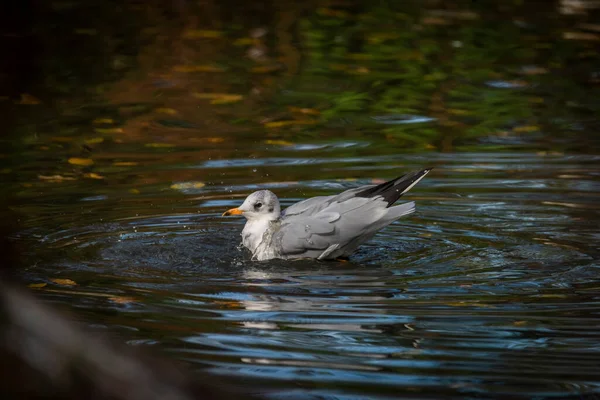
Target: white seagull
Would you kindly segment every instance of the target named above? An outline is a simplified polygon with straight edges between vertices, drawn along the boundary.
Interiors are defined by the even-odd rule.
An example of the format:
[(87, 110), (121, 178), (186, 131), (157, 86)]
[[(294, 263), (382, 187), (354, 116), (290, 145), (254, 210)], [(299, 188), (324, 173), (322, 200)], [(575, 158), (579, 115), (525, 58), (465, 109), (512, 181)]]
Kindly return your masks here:
[(310, 258), (322, 260), (348, 257), (362, 244), (369, 240), (380, 230), (398, 219), (415, 211), (414, 201), (395, 206), (392, 205), (430, 172), (431, 168), (408, 173), (400, 177), (378, 185), (369, 185), (347, 190), (337, 195), (313, 197), (296, 203), (281, 212), (279, 200), (275, 194), (268, 190), (260, 190), (249, 195), (240, 207), (227, 210), (222, 216), (242, 215), (248, 220), (241, 234), (243, 245), (252, 252), (252, 259), (261, 261), (275, 258), (288, 259)]

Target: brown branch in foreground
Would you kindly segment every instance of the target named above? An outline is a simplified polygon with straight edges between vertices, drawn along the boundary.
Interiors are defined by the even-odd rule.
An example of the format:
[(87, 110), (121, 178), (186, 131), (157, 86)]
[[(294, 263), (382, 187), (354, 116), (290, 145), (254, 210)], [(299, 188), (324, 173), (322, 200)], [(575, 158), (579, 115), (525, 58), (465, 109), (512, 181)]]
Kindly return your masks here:
[(168, 400), (253, 398), (240, 390), (236, 390), (214, 377), (201, 374), (188, 375), (183, 369), (168, 362), (151, 356), (141, 350), (108, 342), (98, 335), (90, 334), (37, 300), (31, 294), (0, 282), (0, 374), (0, 398), (7, 399), (89, 399)]

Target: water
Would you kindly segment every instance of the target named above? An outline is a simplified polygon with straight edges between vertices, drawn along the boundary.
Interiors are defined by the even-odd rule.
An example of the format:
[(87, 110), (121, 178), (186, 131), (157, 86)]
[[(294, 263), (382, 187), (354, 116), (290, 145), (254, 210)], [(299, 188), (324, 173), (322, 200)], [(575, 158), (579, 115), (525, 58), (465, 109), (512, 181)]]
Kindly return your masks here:
[[(43, 300), (70, 312), (93, 330), (108, 332), (132, 346), (142, 346), (190, 364), (191, 368), (229, 377), (273, 399), (502, 398), (593, 398), (600, 395), (600, 156), (597, 93), (598, 56), (592, 14), (567, 1), (543, 14), (530, 2), (444, 7), (437, 2), (363, 5), (348, 2), (309, 9), (289, 4), (289, 10), (230, 1), (245, 18), (184, 1), (173, 4), (165, 16), (159, 8), (126, 3), (117, 14), (95, 1), (96, 16), (80, 27), (73, 16), (89, 12), (75, 3), (55, 2), (42, 12), (64, 21), (57, 25), (41, 19), (35, 31), (46, 50), (37, 66), (45, 79), (24, 89), (15, 84), (17, 97), (2, 100), (11, 137), (3, 139), (3, 193), (22, 224), (14, 238), (25, 250), (21, 280)], [(259, 187), (276, 191), (284, 207), (309, 196), (332, 194), (357, 185), (376, 183), (425, 166), (435, 169), (404, 198), (417, 203), (417, 212), (382, 231), (347, 262), (285, 261), (254, 262), (239, 245), (244, 220), (219, 216)], [(65, 49), (64, 37), (74, 46)]]
[[(31, 265), (25, 272), (26, 281), (50, 283), (38, 292), (48, 301), (67, 305), (94, 328), (114, 332), (132, 345), (153, 347), (214, 373), (241, 377), (272, 392), (274, 398), (331, 396), (339, 398), (368, 395), (375, 398), (410, 392), (415, 398), (444, 393), (458, 398), (515, 395), (548, 395), (598, 392), (599, 374), (600, 287), (598, 233), (600, 218), (597, 156), (553, 156), (518, 153), (392, 155), (355, 161), (346, 169), (329, 149), (324, 159), (315, 154), (301, 167), (305, 176), (331, 168), (340, 178), (357, 177), (357, 181), (320, 181), (312, 179), (280, 184), (298, 168), (291, 158), (284, 162), (276, 157), (256, 159), (255, 165), (270, 175), (256, 177), (269, 182), (287, 205), (307, 194), (328, 194), (369, 180), (368, 176), (387, 178), (404, 171), (432, 164), (436, 169), (406, 198), (417, 201), (418, 213), (384, 230), (347, 262), (283, 261), (254, 262), (238, 247), (243, 221), (219, 217), (222, 211), (239, 204), (253, 187), (235, 179), (237, 169), (249, 170), (248, 159), (232, 159), (210, 169), (223, 180), (182, 194), (166, 186), (127, 196), (114, 187), (98, 198), (83, 191), (66, 200), (41, 198), (45, 207), (20, 236), (31, 244)], [(78, 286), (54, 285), (52, 278), (72, 279)], [(134, 173), (143, 175), (147, 167), (136, 167)], [(161, 170), (177, 169), (178, 165), (164, 165)]]

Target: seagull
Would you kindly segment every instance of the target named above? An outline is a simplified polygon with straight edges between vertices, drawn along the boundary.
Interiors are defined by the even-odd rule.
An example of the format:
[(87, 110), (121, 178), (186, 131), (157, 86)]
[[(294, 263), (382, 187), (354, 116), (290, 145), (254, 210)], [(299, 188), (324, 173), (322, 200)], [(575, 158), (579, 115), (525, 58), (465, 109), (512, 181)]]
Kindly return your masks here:
[(322, 260), (343, 259), (348, 257), (362, 244), (368, 241), (381, 229), (402, 217), (415, 212), (415, 202), (404, 203), (396, 206), (392, 205), (429, 173), (431, 168), (412, 172), (378, 185), (368, 185), (350, 189), (336, 195), (313, 197), (294, 204), (282, 211), (277, 196), (269, 190), (260, 190), (250, 194), (240, 206), (226, 211), (222, 216), (241, 215), (248, 219), (241, 234), (243, 245), (251, 251), (253, 260), (262, 261), (276, 258), (285, 259), (299, 259), (308, 258)]

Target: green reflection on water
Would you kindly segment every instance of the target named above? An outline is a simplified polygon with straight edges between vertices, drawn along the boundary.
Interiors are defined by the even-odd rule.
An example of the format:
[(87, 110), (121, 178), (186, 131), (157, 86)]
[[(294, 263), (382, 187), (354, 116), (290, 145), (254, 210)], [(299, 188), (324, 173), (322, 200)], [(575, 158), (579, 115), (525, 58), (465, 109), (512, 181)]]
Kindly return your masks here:
[[(33, 26), (38, 46), (29, 48), (37, 60), (29, 86), (12, 88), (14, 101), (2, 104), (14, 108), (18, 123), (12, 128), (30, 143), (38, 143), (45, 135), (82, 136), (98, 133), (113, 141), (157, 141), (189, 145), (189, 138), (211, 131), (214, 136), (295, 141), (308, 138), (364, 137), (405, 150), (543, 149), (588, 151), (597, 148), (598, 70), (600, 56), (595, 50), (596, 41), (588, 15), (564, 16), (559, 5), (547, 4), (541, 13), (537, 2), (434, 2), (427, 5), (414, 1), (319, 3), (304, 6), (293, 2), (260, 7), (233, 0), (204, 6), (189, 2), (143, 6), (129, 2), (55, 3), (45, 4)], [(96, 127), (90, 122), (99, 117), (113, 121)]]

